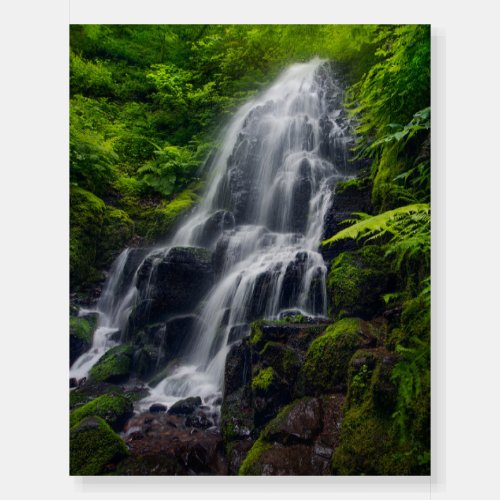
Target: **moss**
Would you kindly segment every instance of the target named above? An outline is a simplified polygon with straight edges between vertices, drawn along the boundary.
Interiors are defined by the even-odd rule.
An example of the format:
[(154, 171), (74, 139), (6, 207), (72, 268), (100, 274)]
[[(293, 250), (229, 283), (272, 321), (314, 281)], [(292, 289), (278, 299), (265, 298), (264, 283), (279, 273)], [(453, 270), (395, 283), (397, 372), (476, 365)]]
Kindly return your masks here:
[(72, 186), (70, 193), (70, 263), (71, 289), (75, 290), (89, 283), (102, 279), (102, 270), (108, 267), (117, 252), (123, 248), (134, 233), (134, 225), (127, 213), (109, 205), (92, 193), (77, 186)]
[(122, 345), (113, 348), (106, 352), (92, 368), (89, 374), (91, 380), (97, 381), (110, 382), (114, 383), (123, 381), (127, 379), (130, 373), (132, 361), (133, 349), (130, 345)]
[(100, 396), (88, 403), (72, 411), (70, 415), (70, 426), (72, 427), (84, 418), (91, 415), (100, 417), (104, 420), (115, 430), (120, 430), (126, 420), (133, 412), (133, 405), (127, 398), (121, 395), (112, 393)]
[(242, 387), (233, 393), (225, 397), (221, 409), (221, 414), (220, 425), (221, 431), (226, 447), (226, 451), (228, 450), (227, 446), (230, 441), (235, 440), (248, 438), (252, 433), (255, 426), (254, 421), (254, 409), (248, 397), (248, 392), (246, 387)]
[(70, 431), (70, 475), (97, 475), (106, 472), (108, 468), (115, 464), (127, 456), (128, 452), (127, 448), (124, 442), (110, 427), (104, 420), (95, 416), (85, 418), (72, 427)]
[(252, 323), (251, 322), (250, 328), (251, 326), (250, 339), (250, 343), (255, 346), (259, 344), (263, 339), (263, 335), (261, 327), (262, 325), (262, 321), (256, 321)]
[(328, 286), (332, 299), (332, 313), (338, 317), (351, 316), (358, 316), (368, 320), (383, 310), (384, 306), (382, 295), (388, 292), (394, 284), (395, 278), (390, 269), (390, 264), (385, 258), (383, 249), (376, 245), (367, 245), (354, 252), (344, 252), (337, 256), (333, 262), (328, 277)]
[(380, 157), (378, 163), (374, 162), (373, 167), (375, 168), (372, 193), (372, 203), (376, 213), (380, 213), (395, 208), (400, 205), (400, 200), (394, 188), (394, 178), (401, 173), (407, 168), (403, 159), (398, 157), (398, 149), (397, 144), (392, 147), (388, 147), (384, 148)]
[(360, 346), (361, 320), (354, 318), (344, 318), (334, 323), (327, 328), (325, 334), (315, 339), (309, 347), (301, 374), (304, 394), (319, 394), (331, 392), (338, 386), (347, 383), (348, 363), (354, 353)]
[(270, 341), (265, 344), (263, 349), (260, 351), (259, 356), (262, 364), (266, 366), (270, 366), (280, 374), (289, 384), (293, 383), (301, 365), (300, 359), (297, 352), (293, 349), (281, 343)]
[(246, 456), (243, 462), (240, 467), (238, 474), (241, 475), (261, 475), (261, 471), (260, 458), (264, 452), (271, 448), (271, 444), (265, 442), (263, 439), (259, 438), (254, 444)]
[(353, 192), (357, 192), (363, 190), (371, 188), (371, 182), (369, 177), (357, 177), (352, 179), (351, 179), (337, 183), (335, 187), (335, 194), (345, 194)]
[(332, 458), (332, 473), (340, 475), (413, 475), (428, 474), (428, 463), (421, 459), (428, 450), (429, 443), (417, 432), (426, 425), (418, 418), (422, 413), (412, 413), (413, 421), (409, 423), (409, 439), (402, 440), (394, 417), (397, 389), (391, 382), (391, 373), (397, 356), (381, 348), (369, 350), (360, 350), (355, 353), (350, 361), (348, 396), (338, 445)]
[(274, 370), (272, 367), (268, 367), (259, 371), (259, 372), (252, 380), (252, 389), (262, 392), (266, 392), (270, 387), (272, 383), (276, 381), (276, 375)]
[(93, 317), (70, 317), (70, 334), (90, 346), (92, 343), (93, 331), (95, 327), (96, 319)]
[(98, 278), (98, 272), (95, 265), (98, 250), (97, 245), (104, 217), (106, 205), (102, 200), (88, 191), (72, 185), (70, 192), (70, 264), (71, 288), (74, 289), (79, 285), (90, 280), (94, 280)]
[(134, 234), (135, 225), (127, 213), (123, 211), (108, 205), (105, 212), (102, 229), (101, 238), (99, 242), (99, 253), (97, 257), (97, 267), (107, 267), (116, 256), (118, 252), (126, 246)]
[(195, 206), (199, 201), (198, 191), (201, 189), (201, 185), (197, 184), (183, 191), (172, 200), (168, 202), (164, 202), (158, 207), (145, 212), (141, 224), (141, 230), (147, 241), (154, 241), (159, 238), (164, 237), (168, 232), (186, 212)]

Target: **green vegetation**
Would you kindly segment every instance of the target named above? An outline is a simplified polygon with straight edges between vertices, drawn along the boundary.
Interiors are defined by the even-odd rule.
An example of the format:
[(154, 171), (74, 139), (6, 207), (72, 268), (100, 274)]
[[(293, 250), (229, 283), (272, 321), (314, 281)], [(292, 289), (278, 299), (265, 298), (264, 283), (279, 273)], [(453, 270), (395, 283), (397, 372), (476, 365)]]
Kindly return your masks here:
[(263, 392), (267, 391), (276, 378), (275, 370), (271, 367), (268, 367), (261, 370), (252, 380), (252, 388), (257, 391)]
[(344, 318), (330, 325), (324, 334), (313, 341), (308, 350), (301, 375), (303, 377), (304, 391), (309, 394), (321, 394), (330, 392), (340, 385), (347, 382), (347, 369), (349, 361), (356, 350), (360, 347), (361, 327), (361, 320), (354, 318)]
[(104, 420), (96, 416), (85, 418), (73, 426), (70, 431), (70, 475), (93, 475), (105, 473), (108, 468), (127, 456), (128, 450), (124, 442), (110, 427)]
[(262, 454), (266, 451), (271, 448), (271, 444), (265, 442), (263, 438), (259, 438), (254, 444), (246, 456), (243, 462), (240, 467), (238, 474), (241, 475), (260, 475), (262, 471), (261, 470), (260, 459)]
[(93, 332), (96, 322), (94, 317), (70, 317), (70, 336), (73, 336), (86, 344), (90, 346), (92, 344)]
[(130, 373), (132, 363), (133, 347), (125, 344), (113, 348), (107, 351), (91, 369), (89, 375), (91, 380), (105, 382), (116, 383), (121, 382), (127, 379)]
[(70, 415), (70, 426), (72, 427), (84, 418), (91, 415), (100, 417), (108, 423), (114, 430), (119, 430), (125, 419), (131, 415), (133, 411), (133, 406), (130, 400), (119, 394), (112, 393), (100, 396), (88, 403), (72, 411)]
[(376, 245), (367, 245), (354, 252), (342, 252), (332, 263), (328, 277), (328, 284), (332, 297), (331, 307), (333, 315), (339, 318), (347, 316), (358, 316), (368, 320), (383, 308), (382, 295), (391, 291), (394, 278), (382, 248)]

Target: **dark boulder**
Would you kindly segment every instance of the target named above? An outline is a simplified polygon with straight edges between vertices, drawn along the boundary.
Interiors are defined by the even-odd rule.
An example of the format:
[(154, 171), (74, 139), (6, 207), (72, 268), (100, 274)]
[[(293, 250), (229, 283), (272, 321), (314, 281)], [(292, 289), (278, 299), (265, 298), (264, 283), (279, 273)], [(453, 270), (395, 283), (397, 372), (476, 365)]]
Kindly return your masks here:
[(162, 413), (167, 411), (167, 406), (164, 405), (160, 403), (154, 403), (156, 404), (152, 404), (149, 408), (149, 412), (152, 413)]
[(145, 259), (138, 272), (137, 286), (139, 290), (139, 301), (129, 320), (129, 325), (132, 330), (136, 330), (144, 325), (162, 320), (175, 315), (192, 312), (213, 284), (214, 276), (211, 252), (203, 248), (187, 247), (175, 247), (163, 254), (154, 254)]
[(214, 213), (204, 222), (200, 238), (202, 245), (209, 247), (214, 241), (220, 237), (223, 232), (234, 228), (235, 224), (235, 218), (231, 211), (224, 210), (219, 210)]
[(148, 412), (136, 416), (128, 422), (125, 432), (125, 439), (130, 451), (129, 457), (120, 463), (115, 473), (121, 475), (227, 475), (227, 468), (224, 457), (221, 435), (216, 429), (192, 426), (186, 426), (186, 419), (182, 416), (160, 413), (152, 414)]
[[(337, 183), (334, 190), (332, 203), (325, 216), (323, 230), (323, 239), (330, 238), (347, 226), (341, 223), (347, 219), (351, 219), (355, 218), (354, 212), (372, 213), (371, 193), (372, 187), (370, 179), (366, 177), (363, 178), (357, 178)], [(329, 262), (342, 252), (354, 250), (360, 247), (353, 239), (345, 239), (337, 242), (333, 245), (321, 246), (320, 250), (326, 262)]]
[(175, 415), (189, 415), (193, 414), (198, 407), (202, 405), (202, 401), (200, 397), (191, 397), (178, 401), (172, 405), (168, 411), (168, 414)]
[(237, 341), (248, 337), (250, 333), (250, 329), (249, 325), (245, 323), (245, 324), (236, 325), (230, 328), (227, 343), (230, 344)]
[(243, 386), (248, 385), (251, 379), (251, 357), (249, 343), (247, 340), (243, 340), (231, 346), (226, 361), (224, 379), (224, 397), (234, 392)]

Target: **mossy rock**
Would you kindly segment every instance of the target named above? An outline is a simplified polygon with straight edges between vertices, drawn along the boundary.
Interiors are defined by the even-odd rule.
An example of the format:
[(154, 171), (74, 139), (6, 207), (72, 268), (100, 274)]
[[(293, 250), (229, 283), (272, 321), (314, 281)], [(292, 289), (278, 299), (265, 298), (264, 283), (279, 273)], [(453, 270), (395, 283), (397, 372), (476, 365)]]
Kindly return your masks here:
[(96, 268), (96, 262), (98, 247), (96, 243), (100, 240), (101, 234), (101, 229), (104, 218), (106, 206), (104, 201), (88, 191), (76, 186), (72, 186), (70, 192), (70, 266), (71, 288), (72, 290), (86, 282), (99, 279), (99, 274)]
[(227, 448), (228, 443), (232, 441), (251, 438), (254, 433), (255, 426), (254, 419), (254, 410), (251, 397), (251, 391), (246, 387), (241, 387), (236, 391), (224, 398), (221, 410), (221, 415), (220, 426), (222, 435)]
[(72, 427), (84, 418), (90, 416), (98, 416), (104, 420), (116, 431), (121, 430), (128, 419), (133, 413), (133, 406), (130, 400), (119, 394), (112, 393), (100, 396), (88, 403), (72, 411), (70, 415), (70, 426)]
[(278, 342), (273, 342), (271, 341), (266, 343), (263, 349), (259, 354), (259, 358), (262, 365), (266, 367), (271, 367), (292, 386), (302, 365), (300, 357), (297, 351), (289, 347)]
[(116, 255), (126, 244), (134, 234), (134, 224), (126, 212), (106, 204), (105, 202), (94, 194), (77, 186), (72, 186), (70, 192), (70, 265), (71, 289), (76, 290), (88, 284), (101, 280), (103, 276), (102, 270), (108, 267)]
[(372, 194), (372, 203), (377, 214), (401, 206), (401, 200), (395, 188), (394, 178), (408, 168), (403, 158), (398, 156), (398, 148), (395, 144), (394, 146), (384, 148), (378, 162), (374, 162), (372, 166), (374, 170), (374, 174)]
[(360, 317), (364, 319), (370, 319), (383, 311), (384, 307), (383, 295), (394, 290), (396, 278), (390, 267), (390, 263), (385, 256), (385, 251), (377, 245), (367, 245), (354, 252), (343, 252), (334, 259), (328, 277), (328, 286), (331, 296), (331, 313), (338, 318), (350, 316)]
[(272, 385), (276, 382), (277, 378), (276, 373), (272, 367), (268, 367), (259, 371), (256, 376), (252, 380), (251, 384), (253, 390), (260, 393), (267, 393), (270, 389)]
[(362, 191), (363, 191), (372, 187), (371, 179), (367, 176), (362, 177), (358, 177), (339, 182), (335, 186), (335, 195), (346, 195), (351, 194), (355, 195)]
[(108, 266), (117, 255), (118, 252), (126, 246), (134, 234), (135, 225), (129, 216), (125, 211), (107, 205), (104, 217), (102, 229), (102, 236), (98, 243), (100, 248), (97, 257), (97, 266), (101, 268)]
[(261, 438), (259, 438), (253, 445), (249, 452), (247, 454), (243, 462), (240, 467), (238, 474), (241, 475), (262, 475), (262, 465), (260, 460), (263, 453), (270, 449), (273, 446), (269, 443), (268, 443)]
[(97, 317), (91, 315), (87, 316), (81, 317), (70, 316), (70, 365), (82, 354), (90, 348), (92, 344), (93, 334), (95, 328)]
[(353, 354), (361, 347), (376, 341), (367, 330), (367, 324), (358, 318), (343, 318), (329, 326), (324, 334), (313, 341), (307, 352), (305, 361), (299, 378), (300, 392), (310, 395), (317, 395), (342, 390), (346, 387), (349, 362)]
[(389, 352), (384, 348), (358, 350), (351, 358), (349, 369), (349, 388), (341, 430), (339, 444), (332, 457), (332, 473), (339, 475), (425, 475), (429, 473), (427, 457), (430, 443), (425, 438), (426, 418), (429, 414), (429, 407), (425, 404), (429, 399), (429, 394), (423, 391), (418, 399), (416, 408), (408, 408), (410, 417), (406, 423), (404, 440), (394, 416), (397, 400), (397, 388), (393, 383), (391, 375), (398, 358), (397, 354)]
[(128, 345), (121, 345), (110, 349), (110, 350), (105, 353), (91, 369), (89, 375), (91, 380), (114, 383), (118, 383), (127, 380), (130, 375), (132, 366), (132, 359), (134, 351), (133, 347)]
[(302, 351), (306, 349), (314, 338), (323, 333), (327, 325), (322, 323), (311, 323), (303, 324), (287, 321), (286, 318), (281, 320), (258, 320), (251, 323), (250, 344), (254, 352), (260, 352), (265, 346), (267, 342), (277, 342), (297, 350)]
[(102, 418), (95, 416), (85, 417), (70, 429), (70, 475), (96, 475), (104, 473), (112, 469), (113, 466), (128, 455), (128, 450), (125, 443), (111, 428)]
[(153, 242), (160, 238), (165, 237), (186, 213), (190, 211), (199, 201), (200, 198), (198, 194), (202, 185), (198, 183), (176, 195), (174, 199), (168, 202), (164, 202), (158, 207), (145, 211), (142, 215), (142, 220), (139, 224), (139, 231), (145, 238), (148, 242)]
[(84, 384), (70, 390), (70, 409), (74, 409), (80, 407), (89, 402), (104, 394), (117, 394), (124, 395), (124, 389), (118, 385), (97, 381), (87, 380)]

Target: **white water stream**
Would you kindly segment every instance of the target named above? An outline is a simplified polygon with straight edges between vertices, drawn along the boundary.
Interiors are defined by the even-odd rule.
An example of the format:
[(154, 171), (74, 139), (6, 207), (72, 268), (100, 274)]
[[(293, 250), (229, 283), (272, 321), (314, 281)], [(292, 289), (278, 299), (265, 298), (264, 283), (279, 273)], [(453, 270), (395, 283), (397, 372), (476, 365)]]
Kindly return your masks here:
[[(242, 106), (226, 129), (220, 149), (211, 165), (207, 189), (202, 202), (165, 247), (152, 250), (162, 256), (176, 246), (206, 246), (224, 256), (218, 278), (197, 312), (201, 320), (182, 364), (156, 386), (141, 404), (144, 408), (155, 402), (171, 403), (188, 396), (201, 396), (208, 405), (221, 396), (225, 361), (230, 345), (228, 341), (232, 329), (246, 326), (255, 317), (276, 318), (285, 310), (298, 310), (309, 316), (325, 317), (327, 313), (326, 284), (327, 269), (317, 248), (322, 237), (324, 217), (330, 205), (334, 184), (345, 176), (346, 165), (337, 163), (346, 159), (347, 127), (338, 117), (341, 91), (322, 61), (314, 59), (307, 63), (295, 64), (285, 71), (266, 92)], [(71, 377), (83, 377), (104, 352), (117, 343), (112, 334), (124, 329), (137, 296), (136, 275), (129, 276), (125, 287), (122, 278), (129, 254), (126, 249), (116, 261), (98, 305), (99, 318), (92, 349), (77, 360), (71, 368)], [(207, 241), (206, 228), (214, 214), (223, 210), (225, 219), (233, 221), (229, 228)], [(326, 137), (335, 154), (321, 146), (325, 141), (325, 120), (330, 124)]]

